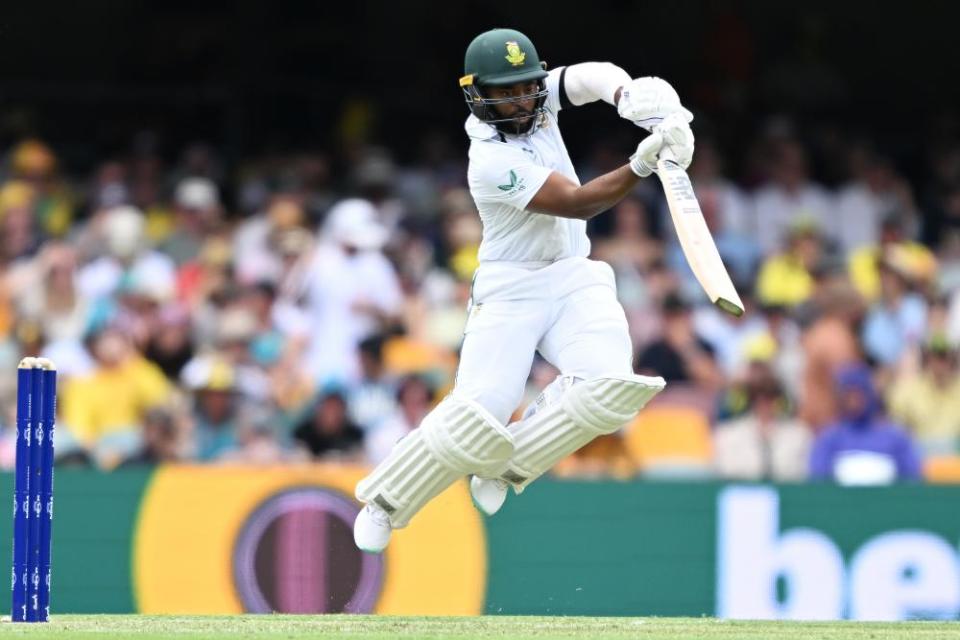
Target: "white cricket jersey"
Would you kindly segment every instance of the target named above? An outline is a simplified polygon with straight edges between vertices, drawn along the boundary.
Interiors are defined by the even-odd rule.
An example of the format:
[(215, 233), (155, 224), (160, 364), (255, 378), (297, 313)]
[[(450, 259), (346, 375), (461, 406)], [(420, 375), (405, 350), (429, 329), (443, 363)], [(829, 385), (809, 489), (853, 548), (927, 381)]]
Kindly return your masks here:
[(527, 211), (526, 207), (552, 171), (557, 171), (579, 185), (578, 179), (558, 127), (557, 114), (561, 108), (560, 95), (561, 67), (550, 72), (546, 80), (545, 120), (532, 134), (519, 136), (501, 135), (496, 128), (471, 115), (464, 126), (470, 139), (468, 178), (469, 188), (481, 217), (483, 232), (479, 255), (480, 263), (501, 261), (520, 262), (550, 262), (571, 257), (587, 257), (590, 251), (590, 242), (586, 234), (586, 222)]

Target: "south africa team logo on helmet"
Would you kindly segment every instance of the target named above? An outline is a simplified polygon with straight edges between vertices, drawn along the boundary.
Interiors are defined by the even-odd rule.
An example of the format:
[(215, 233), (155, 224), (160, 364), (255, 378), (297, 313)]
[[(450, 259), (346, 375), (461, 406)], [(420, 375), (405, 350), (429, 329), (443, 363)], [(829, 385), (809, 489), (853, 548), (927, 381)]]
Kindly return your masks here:
[(517, 42), (513, 41), (506, 42), (507, 55), (504, 58), (514, 66), (520, 66), (524, 63), (526, 55), (520, 48)]

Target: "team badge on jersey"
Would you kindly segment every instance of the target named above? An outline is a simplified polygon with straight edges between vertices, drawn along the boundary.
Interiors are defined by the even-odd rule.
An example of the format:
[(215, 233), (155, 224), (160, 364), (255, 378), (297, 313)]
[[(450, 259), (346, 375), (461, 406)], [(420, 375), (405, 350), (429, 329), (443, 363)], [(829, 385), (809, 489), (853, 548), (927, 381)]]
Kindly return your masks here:
[(497, 185), (497, 188), (502, 191), (507, 192), (521, 191), (525, 189), (524, 179), (517, 176), (515, 170), (509, 170), (509, 183), (507, 184)]
[(520, 48), (517, 42), (513, 41), (506, 42), (507, 55), (504, 58), (514, 66), (520, 66), (524, 63), (526, 55)]

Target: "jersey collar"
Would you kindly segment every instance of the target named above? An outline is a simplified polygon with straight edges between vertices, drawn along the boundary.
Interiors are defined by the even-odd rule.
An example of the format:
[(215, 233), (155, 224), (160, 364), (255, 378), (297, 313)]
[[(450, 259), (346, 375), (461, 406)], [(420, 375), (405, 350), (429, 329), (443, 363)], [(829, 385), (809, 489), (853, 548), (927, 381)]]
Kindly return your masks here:
[(475, 116), (471, 114), (467, 119), (464, 126), (465, 131), (470, 138), (484, 140), (498, 137), (499, 133), (495, 127), (480, 120)]

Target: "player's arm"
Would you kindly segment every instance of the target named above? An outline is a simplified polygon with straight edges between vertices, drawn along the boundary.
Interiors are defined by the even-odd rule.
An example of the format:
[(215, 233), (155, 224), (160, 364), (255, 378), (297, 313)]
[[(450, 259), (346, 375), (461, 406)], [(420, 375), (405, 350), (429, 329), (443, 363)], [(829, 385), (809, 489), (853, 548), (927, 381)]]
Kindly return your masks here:
[[(630, 163), (600, 176), (581, 186), (556, 171), (552, 172), (528, 205), (528, 210), (560, 217), (587, 220), (610, 208), (620, 201), (635, 187), (641, 176), (632, 169)], [(652, 160), (655, 166), (655, 150)], [(652, 134), (647, 140), (658, 134)]]
[(670, 84), (661, 78), (650, 76), (632, 79), (627, 72), (617, 65), (607, 62), (587, 62), (567, 66), (561, 70), (559, 84), (561, 105), (577, 106), (601, 100), (616, 107), (622, 117), (648, 130), (659, 124), (669, 115), (679, 113), (687, 123), (692, 121), (692, 114), (680, 104), (679, 96)]
[(619, 101), (622, 87), (631, 82), (631, 78), (627, 72), (617, 65), (607, 62), (585, 62), (564, 67), (560, 72), (560, 98), (563, 105), (579, 106), (601, 100), (609, 104), (616, 106)]
[(642, 141), (628, 163), (615, 170), (600, 176), (581, 186), (555, 171), (549, 175), (527, 205), (528, 210), (562, 217), (587, 220), (612, 207), (628, 194), (641, 178), (649, 176), (656, 168), (658, 156), (663, 148), (668, 148), (672, 156), (684, 166), (688, 165), (693, 152), (694, 140), (689, 126), (682, 117), (675, 115), (666, 119), (656, 127), (656, 131)]

